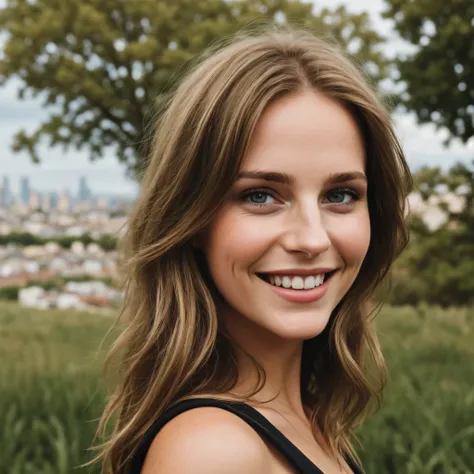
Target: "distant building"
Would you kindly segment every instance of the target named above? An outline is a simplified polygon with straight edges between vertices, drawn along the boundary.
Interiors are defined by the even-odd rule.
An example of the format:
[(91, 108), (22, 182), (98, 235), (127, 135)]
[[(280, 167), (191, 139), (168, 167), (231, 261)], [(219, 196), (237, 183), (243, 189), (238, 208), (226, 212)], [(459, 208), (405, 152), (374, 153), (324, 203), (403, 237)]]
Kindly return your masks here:
[(71, 199), (67, 191), (63, 191), (59, 196), (57, 203), (57, 209), (62, 212), (68, 213), (70, 211), (71, 207)]
[(6, 209), (9, 209), (12, 200), (11, 197), (11, 193), (10, 188), (9, 179), (7, 176), (3, 176), (3, 181), (1, 195), (2, 206)]
[(86, 201), (90, 201), (92, 198), (92, 194), (89, 187), (88, 186), (86, 179), (83, 175), (81, 178), (80, 176), (79, 186), (78, 197), (78, 201), (82, 202)]
[(73, 294), (64, 293), (58, 295), (56, 300), (56, 304), (57, 308), (62, 309), (75, 308), (80, 309), (81, 305), (81, 303), (80, 296)]
[(44, 294), (45, 294), (45, 290), (43, 288), (35, 286), (30, 287), (19, 290), (18, 299), (19, 303), (23, 306), (28, 307), (40, 307), (40, 301)]
[(40, 208), (40, 194), (37, 192), (30, 192), (29, 202), (28, 202), (30, 209), (36, 210)]
[(98, 276), (102, 274), (103, 272), (103, 264), (101, 260), (91, 259), (83, 260), (82, 267), (85, 274)]
[(28, 205), (30, 200), (30, 191), (29, 178), (27, 177), (23, 177), (20, 181), (20, 200), (23, 204)]
[(96, 207), (100, 209), (107, 209), (108, 205), (108, 199), (102, 196), (96, 198), (95, 203)]
[(51, 192), (49, 195), (50, 205), (50, 209), (52, 210), (56, 210), (58, 206), (58, 194), (55, 192)]
[(76, 255), (83, 255), (85, 252), (85, 247), (83, 242), (79, 241), (74, 241), (71, 245), (71, 252)]
[(41, 195), (40, 200), (40, 208), (45, 212), (47, 212), (51, 210), (50, 196), (47, 194), (45, 193)]

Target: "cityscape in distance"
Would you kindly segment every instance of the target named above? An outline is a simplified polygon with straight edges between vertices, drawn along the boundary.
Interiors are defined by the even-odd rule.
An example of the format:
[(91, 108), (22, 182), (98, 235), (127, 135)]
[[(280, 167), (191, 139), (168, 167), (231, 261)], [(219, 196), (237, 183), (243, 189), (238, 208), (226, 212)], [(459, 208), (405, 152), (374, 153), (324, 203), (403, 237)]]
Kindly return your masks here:
[(118, 260), (117, 241), (126, 229), (127, 216), (134, 199), (127, 195), (123, 197), (106, 195), (92, 192), (85, 177), (79, 175), (76, 190), (48, 191), (38, 191), (32, 187), (28, 176), (20, 177), (16, 193), (8, 176), (4, 176), (0, 182), (0, 299), (17, 301), (23, 306), (41, 309), (58, 308), (68, 308), (90, 311), (109, 311), (119, 305), (122, 297), (118, 282)]
[(0, 183), (0, 207), (6, 209), (14, 211), (17, 208), (27, 208), (31, 210), (40, 210), (46, 212), (52, 210), (57, 210), (65, 212), (90, 208), (109, 209), (115, 209), (119, 207), (133, 202), (134, 197), (129, 195), (119, 196), (117, 195), (111, 196), (104, 193), (96, 193), (92, 192), (84, 176), (78, 177), (77, 191), (65, 190), (38, 191), (33, 188), (30, 183), (30, 178), (26, 176), (21, 177), (19, 181), (18, 192), (13, 191), (11, 180), (8, 176), (4, 176)]

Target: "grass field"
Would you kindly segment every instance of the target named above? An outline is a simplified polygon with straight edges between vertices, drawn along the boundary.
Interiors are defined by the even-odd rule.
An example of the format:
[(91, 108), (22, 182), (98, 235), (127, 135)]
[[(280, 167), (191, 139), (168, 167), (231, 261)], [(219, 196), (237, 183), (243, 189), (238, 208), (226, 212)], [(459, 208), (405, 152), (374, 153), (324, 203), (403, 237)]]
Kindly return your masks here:
[[(98, 348), (113, 319), (109, 316), (68, 311), (44, 311), (32, 310), (1, 302), (0, 311), (0, 474), (50, 474), (97, 473), (98, 469), (83, 469), (76, 467), (90, 459), (91, 453), (87, 451), (95, 431), (96, 421), (103, 407), (103, 397), (100, 376), (104, 351)], [(363, 447), (359, 452), (368, 474), (466, 474), (474, 472), (474, 309), (458, 309), (444, 310), (426, 307), (407, 308), (386, 308), (378, 315), (378, 328), (388, 365), (390, 376), (383, 408), (365, 424), (360, 433)]]

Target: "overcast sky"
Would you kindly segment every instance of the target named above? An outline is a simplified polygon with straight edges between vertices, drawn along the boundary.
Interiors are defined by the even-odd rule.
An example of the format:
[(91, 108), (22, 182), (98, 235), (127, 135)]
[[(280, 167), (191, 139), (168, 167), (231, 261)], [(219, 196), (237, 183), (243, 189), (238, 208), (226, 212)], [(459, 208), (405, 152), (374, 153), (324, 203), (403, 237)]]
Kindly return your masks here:
[[(28, 175), (33, 188), (40, 190), (59, 190), (68, 189), (77, 192), (79, 176), (86, 176), (93, 192), (132, 194), (136, 191), (136, 184), (125, 178), (124, 167), (120, 165), (111, 153), (93, 164), (88, 161), (87, 152), (77, 152), (73, 150), (64, 153), (61, 147), (49, 149), (45, 147), (38, 148), (43, 162), (39, 165), (33, 164), (25, 153), (13, 154), (10, 147), (14, 133), (22, 128), (32, 131), (48, 115), (47, 111), (42, 109), (40, 101), (33, 100), (21, 101), (16, 98), (17, 82), (12, 80), (0, 90), (0, 175), (10, 175), (12, 190), (17, 193), (19, 176)], [(410, 167), (414, 169), (423, 164), (438, 165), (444, 168), (451, 166), (456, 161), (470, 161), (474, 154), (474, 144), (464, 145), (455, 142), (448, 150), (442, 146), (443, 133), (437, 133), (431, 125), (417, 126), (413, 117), (409, 115), (395, 117), (398, 132), (403, 144)], [(390, 40), (385, 52), (392, 54), (404, 50), (408, 51), (409, 47), (396, 37), (391, 30), (391, 22), (381, 18), (380, 13), (384, 8), (384, 0), (347, 0), (343, 2), (351, 12), (366, 11), (370, 13), (374, 26), (385, 35), (390, 35)], [(317, 7), (323, 6), (334, 7), (337, 2), (333, 0), (314, 0)], [(5, 4), (5, 0), (0, 0), (0, 7)]]

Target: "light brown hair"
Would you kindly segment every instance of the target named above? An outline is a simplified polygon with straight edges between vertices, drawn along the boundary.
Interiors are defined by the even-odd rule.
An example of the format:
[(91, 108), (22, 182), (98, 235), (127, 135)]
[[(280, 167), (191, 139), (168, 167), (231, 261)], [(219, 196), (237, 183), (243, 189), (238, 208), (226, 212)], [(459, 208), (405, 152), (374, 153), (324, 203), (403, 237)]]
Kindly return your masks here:
[[(409, 241), (404, 216), (406, 197), (412, 186), (411, 176), (389, 115), (357, 65), (335, 45), (299, 28), (274, 27), (243, 31), (205, 51), (168, 98), (159, 116), (148, 165), (142, 180), (140, 195), (129, 218), (127, 231), (122, 242), (123, 274), (126, 279), (123, 304), (120, 319), (126, 326), (112, 348), (109, 358), (120, 356), (120, 379), (102, 417), (98, 432), (104, 435), (109, 422), (114, 421), (113, 432), (99, 448), (104, 472), (129, 473), (130, 459), (142, 435), (169, 405), (187, 397), (228, 392), (236, 383), (239, 375), (231, 340), (219, 324), (216, 309), (217, 292), (210, 278), (203, 255), (191, 242), (211, 221), (235, 179), (256, 124), (266, 107), (278, 97), (308, 88), (317, 90), (348, 107), (362, 131), (365, 145), (371, 237), (368, 252), (355, 282), (333, 312), (326, 328), (318, 337), (304, 342), (301, 384), (303, 403), (310, 411), (312, 424), (321, 430), (332, 453), (345, 454), (360, 463), (353, 447), (354, 430), (368, 415), (373, 401), (380, 401), (385, 378), (385, 365), (372, 322), (375, 312), (370, 297), (387, 275), (393, 262)], [(254, 360), (261, 386), (266, 382), (263, 368)]]

